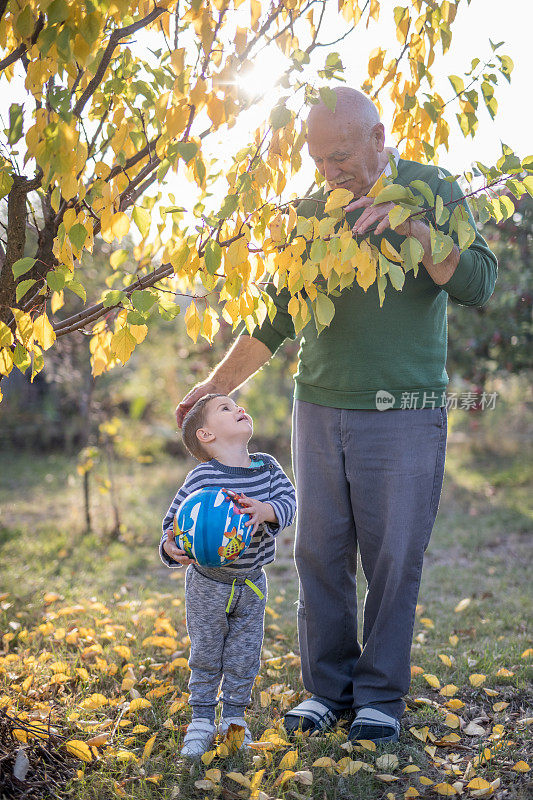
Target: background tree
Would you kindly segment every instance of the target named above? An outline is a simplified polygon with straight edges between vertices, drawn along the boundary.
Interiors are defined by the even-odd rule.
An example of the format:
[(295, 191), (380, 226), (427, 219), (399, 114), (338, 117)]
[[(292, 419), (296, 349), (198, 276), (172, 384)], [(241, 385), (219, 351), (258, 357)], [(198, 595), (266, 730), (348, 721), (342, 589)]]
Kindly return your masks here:
[[(290, 310), (300, 330), (313, 315), (318, 328), (330, 323), (334, 310), (328, 295), (358, 281), (365, 289), (377, 279), (382, 303), (386, 286), (401, 289), (405, 269), (417, 269), (421, 250), (414, 239), (399, 253), (379, 253), (368, 241), (355, 242), (342, 217), (349, 193), (337, 189), (327, 202), (325, 219), (310, 225), (297, 217), (294, 197), (287, 198), (291, 176), (299, 171), (305, 134), (302, 112), (319, 99), (333, 108), (336, 101), (328, 82), (342, 80), (342, 61), (321, 38), (326, 0), (284, 0), (274, 3), (204, 0), (149, 2), (18, 2), (0, 2), (0, 68), (26, 95), (24, 101), (11, 104), (0, 173), (0, 193), (8, 200), (0, 277), (0, 377), (31, 367), (31, 379), (43, 368), (45, 352), (64, 336), (78, 330), (89, 333), (93, 376), (126, 362), (145, 335), (156, 313), (169, 320), (186, 307), (185, 322), (189, 336), (212, 342), (223, 317), (233, 328), (243, 319), (249, 331), (274, 309), (264, 290), (268, 278), (292, 291)], [(465, 136), (475, 131), (480, 99), (494, 117), (498, 76), (508, 80), (514, 64), (497, 43), (488, 62), (474, 58), (467, 76), (449, 75), (453, 96), (445, 98), (432, 73), (437, 48), (448, 51), (459, 2), (416, 2), (393, 8), (399, 51), (391, 54), (380, 48), (371, 53), (364, 88), (378, 105), (386, 93), (394, 106), (392, 131), (406, 157), (430, 161), (448, 140), (449, 122), (458, 106), (457, 120)], [(288, 66), (279, 83), (279, 97), (267, 120), (234, 155), (224, 175), (216, 155), (216, 138), (261, 98), (243, 94), (238, 84), (263, 48), (279, 48)], [(508, 220), (515, 212), (511, 197), (533, 192), (532, 157), (521, 160), (506, 146), (496, 166), (477, 165), (476, 174), (467, 174), (468, 192), (484, 219)], [(434, 227), (435, 252), (443, 259), (454, 242), (437, 228), (448, 216), (461, 250), (471, 242), (471, 229), (456, 208), (439, 208), (422, 184), (414, 191), (385, 186), (375, 202), (395, 196), (394, 225), (412, 215), (428, 217)], [(114, 246), (128, 234), (132, 221), (138, 231), (133, 266), (124, 250), (114, 250), (103, 284), (88, 295), (84, 251), (92, 252), (97, 237)], [(364, 30), (364, 24), (380, 15), (380, 2), (339, 1), (344, 37)], [(190, 203), (162, 205), (162, 189), (177, 170), (191, 181)], [(323, 68), (309, 76), (310, 57), (320, 46), (328, 49)], [(82, 298), (84, 309), (69, 316), (64, 305), (69, 291)], [(340, 250), (343, 267), (337, 274), (331, 265)], [(310, 247), (313, 269), (303, 266)], [(316, 276), (329, 279), (318, 290)], [(31, 229), (36, 243), (29, 248)]]

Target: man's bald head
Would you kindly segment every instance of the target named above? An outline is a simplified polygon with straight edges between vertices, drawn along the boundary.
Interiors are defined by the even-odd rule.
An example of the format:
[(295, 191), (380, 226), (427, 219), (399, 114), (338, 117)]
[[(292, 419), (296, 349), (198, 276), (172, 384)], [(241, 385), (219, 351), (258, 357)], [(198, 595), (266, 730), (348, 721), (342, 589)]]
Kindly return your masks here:
[(356, 198), (366, 194), (386, 165), (387, 157), (384, 151), (384, 128), (380, 121), (377, 109), (367, 96), (357, 90), (347, 87), (338, 87), (334, 89), (337, 99), (334, 112), (322, 102), (312, 107), (308, 117), (308, 130), (307, 137), (309, 152), (315, 163), (318, 170), (327, 180), (330, 188), (341, 187), (351, 190)]
[(313, 126), (329, 119), (329, 123), (336, 126), (340, 124), (348, 124), (368, 133), (372, 130), (374, 126), (380, 123), (380, 118), (377, 109), (370, 99), (361, 92), (349, 87), (342, 86), (334, 89), (337, 99), (334, 112), (322, 102), (312, 107), (308, 117), (308, 129), (312, 129)]

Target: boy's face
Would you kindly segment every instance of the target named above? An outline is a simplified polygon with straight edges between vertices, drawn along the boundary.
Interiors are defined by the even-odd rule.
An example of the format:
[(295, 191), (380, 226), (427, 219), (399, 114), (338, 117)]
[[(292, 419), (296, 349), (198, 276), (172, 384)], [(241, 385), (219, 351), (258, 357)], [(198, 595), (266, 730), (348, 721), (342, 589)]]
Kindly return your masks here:
[(253, 433), (253, 423), (251, 417), (238, 405), (230, 398), (225, 396), (221, 396), (212, 399), (207, 406), (204, 426), (197, 431), (197, 436), (202, 443), (208, 444), (216, 439), (221, 443), (231, 443), (235, 441), (241, 441), (248, 442)]

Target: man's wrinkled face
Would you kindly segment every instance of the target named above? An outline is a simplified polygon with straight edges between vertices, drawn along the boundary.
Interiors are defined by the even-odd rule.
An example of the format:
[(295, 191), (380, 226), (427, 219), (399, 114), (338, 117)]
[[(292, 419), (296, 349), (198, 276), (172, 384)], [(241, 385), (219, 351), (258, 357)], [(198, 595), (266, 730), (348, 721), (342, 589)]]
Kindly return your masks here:
[(326, 179), (331, 189), (344, 188), (352, 192), (356, 198), (366, 195), (377, 179), (382, 169), (380, 165), (380, 156), (384, 148), (384, 129), (380, 122), (370, 131), (340, 117), (337, 120), (333, 114), (316, 110), (310, 114), (307, 139), (309, 154), (314, 161), (317, 169)]

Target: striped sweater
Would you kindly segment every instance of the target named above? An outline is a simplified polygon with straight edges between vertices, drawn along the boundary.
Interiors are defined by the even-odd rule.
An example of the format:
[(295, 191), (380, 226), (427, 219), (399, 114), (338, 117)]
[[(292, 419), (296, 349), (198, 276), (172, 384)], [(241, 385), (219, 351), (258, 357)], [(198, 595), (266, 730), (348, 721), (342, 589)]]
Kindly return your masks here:
[(296, 510), (296, 500), (294, 487), (275, 458), (267, 453), (255, 453), (250, 455), (252, 462), (251, 467), (234, 467), (225, 465), (214, 459), (200, 464), (189, 473), (173, 500), (163, 520), (163, 534), (161, 538), (159, 550), (162, 561), (167, 567), (176, 568), (183, 566), (170, 558), (163, 549), (163, 545), (167, 538), (167, 531), (172, 528), (174, 517), (184, 499), (194, 491), (204, 488), (222, 488), (238, 492), (271, 504), (275, 512), (278, 522), (261, 524), (246, 549), (238, 559), (229, 566), (217, 568), (217, 572), (224, 570), (230, 573), (251, 573), (274, 560), (275, 556), (275, 537), (283, 529), (292, 523)]

